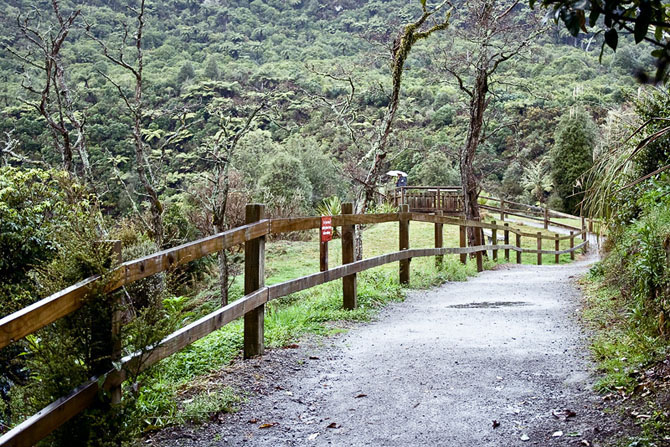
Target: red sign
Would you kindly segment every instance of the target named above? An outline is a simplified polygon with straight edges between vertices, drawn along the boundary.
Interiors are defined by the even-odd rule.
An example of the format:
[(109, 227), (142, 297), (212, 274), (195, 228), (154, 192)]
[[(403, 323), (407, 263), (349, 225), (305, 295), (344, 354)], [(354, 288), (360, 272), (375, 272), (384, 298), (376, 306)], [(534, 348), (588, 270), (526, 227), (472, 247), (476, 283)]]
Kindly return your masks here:
[(332, 216), (321, 216), (321, 242), (327, 242), (331, 240), (333, 235), (332, 220)]

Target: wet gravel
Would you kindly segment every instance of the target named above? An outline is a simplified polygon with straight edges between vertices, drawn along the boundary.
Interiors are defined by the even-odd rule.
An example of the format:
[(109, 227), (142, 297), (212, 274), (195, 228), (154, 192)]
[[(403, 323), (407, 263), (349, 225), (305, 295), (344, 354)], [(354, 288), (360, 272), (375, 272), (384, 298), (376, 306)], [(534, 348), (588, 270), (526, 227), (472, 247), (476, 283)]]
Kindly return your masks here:
[(248, 399), (235, 414), (221, 415), (206, 425), (166, 430), (144, 439), (147, 444), (171, 446), (216, 446), (239, 445), (268, 446), (481, 446), (598, 446), (619, 429), (603, 409), (602, 399), (592, 391), (594, 378), (585, 336), (578, 322), (580, 294), (575, 280), (588, 269), (593, 257), (570, 264), (558, 266), (503, 266), (463, 282), (453, 282), (427, 291), (411, 291), (404, 302), (388, 306), (373, 323), (353, 326), (346, 334), (324, 339), (303, 340), (292, 349), (271, 350), (261, 358), (237, 363), (219, 374), (218, 379), (248, 392)]

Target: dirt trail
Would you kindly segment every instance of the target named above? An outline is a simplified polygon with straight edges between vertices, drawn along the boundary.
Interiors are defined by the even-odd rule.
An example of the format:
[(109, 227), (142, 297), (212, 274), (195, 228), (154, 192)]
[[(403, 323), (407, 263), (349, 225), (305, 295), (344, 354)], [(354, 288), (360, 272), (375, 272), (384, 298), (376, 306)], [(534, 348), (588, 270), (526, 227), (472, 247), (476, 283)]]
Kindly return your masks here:
[[(610, 427), (600, 410), (601, 400), (592, 390), (591, 365), (584, 337), (577, 320), (580, 297), (575, 281), (594, 260), (594, 256), (561, 266), (503, 266), (461, 283), (452, 282), (431, 290), (410, 292), (405, 302), (388, 306), (374, 323), (353, 327), (347, 334), (325, 340), (328, 346), (302, 344), (299, 349), (275, 350), (262, 358), (230, 370), (223, 379), (241, 377), (253, 383), (255, 392), (236, 414), (226, 415), (217, 423), (160, 434), (151, 440), (159, 445), (224, 445), (284, 446), (305, 445), (369, 446), (435, 446), (600, 445), (597, 439)], [(552, 416), (552, 410), (571, 410), (577, 414), (565, 420)], [(261, 428), (262, 424), (274, 424), (268, 428)]]

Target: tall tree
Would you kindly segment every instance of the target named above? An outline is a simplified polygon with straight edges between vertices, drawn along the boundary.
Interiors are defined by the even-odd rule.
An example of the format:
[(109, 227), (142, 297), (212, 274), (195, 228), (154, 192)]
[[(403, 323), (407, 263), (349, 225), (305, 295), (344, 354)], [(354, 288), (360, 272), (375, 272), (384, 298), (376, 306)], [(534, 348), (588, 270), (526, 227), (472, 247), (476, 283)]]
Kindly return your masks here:
[[(240, 141), (253, 127), (256, 122), (262, 117), (267, 105), (267, 96), (258, 94), (257, 101), (250, 101), (255, 95), (249, 95), (249, 110), (243, 111), (241, 107), (231, 101), (223, 100), (212, 106), (212, 114), (218, 118), (218, 130), (215, 135), (208, 139), (202, 147), (198, 149), (198, 159), (206, 167), (195, 175), (205, 182), (205, 188), (190, 192), (191, 196), (199, 203), (207, 215), (211, 216), (211, 233), (220, 233), (229, 229), (228, 206), (231, 184), (230, 174), (232, 161)], [(230, 267), (227, 250), (223, 249), (219, 253), (219, 287), (222, 306), (228, 305), (228, 298)]]
[(593, 151), (595, 147), (597, 136), (597, 129), (595, 124), (586, 112), (580, 110), (571, 112), (563, 117), (556, 128), (555, 143), (551, 153), (552, 161), (552, 175), (555, 188), (562, 200), (565, 211), (572, 213), (576, 212), (581, 201), (584, 188), (582, 178), (593, 164)]
[(112, 54), (107, 44), (93, 34), (91, 26), (87, 24), (87, 33), (99, 44), (106, 59), (132, 75), (134, 90), (134, 94), (128, 94), (125, 88), (105, 73), (99, 73), (116, 88), (132, 120), (132, 136), (135, 152), (135, 169), (150, 205), (151, 223), (144, 222), (157, 245), (162, 248), (164, 235), (163, 224), (163, 205), (159, 196), (156, 180), (151, 169), (149, 158), (148, 149), (143, 138), (142, 118), (146, 109), (143, 97), (144, 80), (143, 35), (145, 23), (145, 0), (141, 0), (139, 8), (127, 7), (133, 13), (137, 23), (134, 35), (131, 39), (135, 50), (135, 60), (129, 63), (124, 52), (129, 44), (130, 32), (128, 26), (124, 24), (122, 39), (117, 54)]
[[(458, 37), (466, 44), (465, 48), (456, 48), (453, 39), (449, 44), (445, 66), (447, 73), (456, 80), (460, 89), (467, 95), (469, 119), (466, 139), (459, 152), (460, 170), (465, 215), (467, 219), (479, 220), (480, 216), (478, 200), (480, 189), (480, 180), (476, 174), (474, 164), (478, 147), (486, 137), (484, 130), (486, 112), (491, 100), (491, 87), (495, 81), (494, 77), (501, 64), (519, 55), (543, 30), (538, 28), (533, 16), (520, 18), (520, 13), (523, 8), (519, 1), (499, 0), (475, 0), (468, 2), (461, 10), (462, 26), (453, 29), (452, 39)], [(475, 228), (468, 228), (468, 238), (471, 245), (475, 243)]]
[(375, 203), (375, 195), (383, 173), (384, 162), (388, 154), (388, 141), (393, 128), (393, 124), (399, 105), (403, 71), (407, 60), (414, 45), (419, 41), (427, 38), (435, 32), (444, 30), (448, 27), (451, 14), (451, 8), (446, 14), (444, 18), (426, 28), (425, 23), (449, 3), (445, 1), (432, 9), (428, 8), (426, 0), (420, 0), (422, 8), (422, 15), (415, 21), (405, 26), (400, 34), (393, 42), (391, 50), (391, 70), (392, 88), (389, 97), (389, 102), (381, 123), (378, 127), (376, 136), (372, 143), (371, 148), (363, 160), (370, 160), (370, 164), (364, 179), (361, 179), (363, 196), (358, 201), (357, 212), (365, 212), (369, 204)]
[[(32, 107), (45, 119), (57, 150), (61, 156), (62, 168), (71, 175), (79, 177), (88, 184), (93, 185), (93, 176), (87, 147), (85, 131), (85, 117), (76, 107), (74, 96), (69, 84), (67, 68), (61, 53), (67, 38), (81, 12), (78, 8), (67, 15), (62, 12), (60, 2), (56, 0), (51, 0), (52, 19), (44, 17), (45, 13), (35, 8), (27, 15), (17, 17), (17, 25), (22, 47), (4, 46), (4, 49), (13, 55), (21, 62), (23, 75), (22, 87), (28, 94), (28, 98), (19, 100)], [(79, 157), (80, 169), (76, 169), (75, 154)]]

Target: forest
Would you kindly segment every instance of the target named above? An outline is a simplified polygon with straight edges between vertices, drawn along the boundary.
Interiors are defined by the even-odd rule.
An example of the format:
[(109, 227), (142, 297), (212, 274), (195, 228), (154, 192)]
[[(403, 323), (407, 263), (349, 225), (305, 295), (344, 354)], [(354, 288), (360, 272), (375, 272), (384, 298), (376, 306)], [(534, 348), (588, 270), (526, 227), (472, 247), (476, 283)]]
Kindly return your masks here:
[[(667, 358), (670, 309), (670, 198), (668, 115), (670, 100), (663, 75), (668, 25), (667, 8), (650, 1), (621, 2), (636, 29), (631, 33), (607, 12), (576, 24), (585, 13), (569, 1), (520, 2), (516, 1), (294, 0), (139, 0), (131, 2), (88, 0), (6, 0), (0, 3), (0, 312), (2, 318), (96, 273), (104, 276), (114, 262), (104, 241), (121, 240), (123, 262), (237, 227), (245, 223), (245, 204), (265, 203), (268, 218), (339, 214), (340, 203), (352, 201), (358, 213), (396, 212), (383, 198), (396, 182), (386, 171), (406, 171), (410, 186), (463, 186), (466, 217), (480, 219), (481, 194), (601, 220), (607, 237), (604, 259), (590, 271), (591, 282), (616, 291), (627, 329), (639, 328), (646, 338), (629, 343), (649, 365)], [(99, 292), (91, 305), (0, 351), (0, 434), (113, 363), (98, 356), (99, 322), (110, 319), (110, 298)], [(133, 317), (123, 329), (124, 350), (141, 350), (182, 324), (240, 296), (241, 250), (233, 248), (124, 288), (126, 314)], [(116, 433), (112, 443), (134, 439), (142, 432), (185, 421), (168, 397), (179, 388), (153, 369), (129, 381), (133, 397), (110, 419), (102, 405), (48, 438), (57, 445), (79, 438), (81, 444), (104, 445), (91, 433)], [(652, 2), (655, 21), (640, 27), (647, 10)], [(305, 234), (289, 234), (288, 239), (302, 240)], [(358, 244), (358, 260), (368, 248)], [(637, 367), (621, 364), (618, 372)]]

